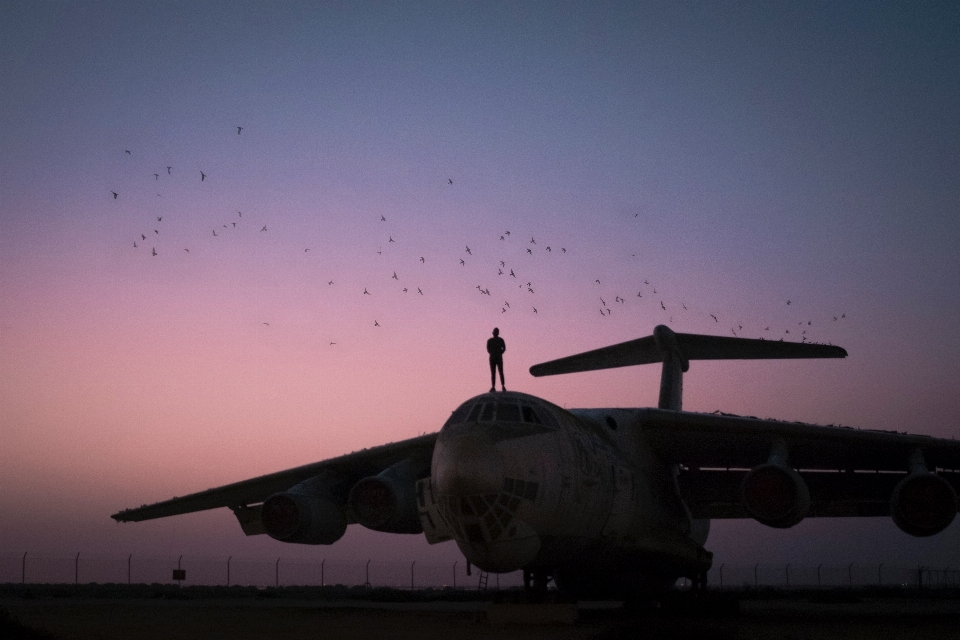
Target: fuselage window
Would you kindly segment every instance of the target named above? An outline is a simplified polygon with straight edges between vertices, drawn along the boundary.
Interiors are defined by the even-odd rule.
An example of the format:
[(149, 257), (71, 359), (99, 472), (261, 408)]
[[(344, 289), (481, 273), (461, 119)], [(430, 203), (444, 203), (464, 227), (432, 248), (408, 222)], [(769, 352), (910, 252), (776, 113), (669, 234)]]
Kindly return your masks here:
[(481, 409), (483, 405), (482, 403), (476, 403), (472, 408), (468, 417), (466, 421), (469, 422), (474, 422), (478, 420)]
[(539, 417), (532, 407), (528, 405), (523, 405), (522, 408), (523, 420), (530, 423), (541, 424)]
[(518, 405), (513, 403), (499, 403), (497, 411), (497, 418), (499, 421), (520, 422), (520, 411)]
[(480, 417), (480, 421), (492, 421), (494, 418), (494, 413), (495, 403), (484, 403), (482, 411)]

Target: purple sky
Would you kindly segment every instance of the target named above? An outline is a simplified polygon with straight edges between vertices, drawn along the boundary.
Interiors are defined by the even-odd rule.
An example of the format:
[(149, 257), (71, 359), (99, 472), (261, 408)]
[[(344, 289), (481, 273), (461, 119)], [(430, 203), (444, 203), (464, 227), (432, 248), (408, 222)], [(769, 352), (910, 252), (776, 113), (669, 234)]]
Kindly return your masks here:
[[(954, 3), (605, 3), (601, 6), (564, 3), (40, 3), (0, 2), (0, 430), (0, 551), (175, 553), (455, 559), (453, 543), (430, 547), (419, 537), (380, 535), (353, 527), (336, 547), (320, 550), (243, 536), (228, 510), (118, 527), (108, 516), (119, 510), (439, 429), (452, 408), (488, 387), (484, 343), (494, 325), (505, 337), (507, 386), (569, 407), (655, 405), (658, 366), (535, 379), (526, 370), (537, 362), (649, 334), (661, 322), (678, 331), (831, 342), (849, 350), (846, 361), (695, 363), (685, 382), (685, 408), (956, 437), (960, 431), (960, 11)], [(910, 539), (887, 520), (807, 521), (785, 532), (748, 522), (717, 522), (708, 545), (718, 562), (861, 561), (956, 563), (960, 523), (931, 540)]]

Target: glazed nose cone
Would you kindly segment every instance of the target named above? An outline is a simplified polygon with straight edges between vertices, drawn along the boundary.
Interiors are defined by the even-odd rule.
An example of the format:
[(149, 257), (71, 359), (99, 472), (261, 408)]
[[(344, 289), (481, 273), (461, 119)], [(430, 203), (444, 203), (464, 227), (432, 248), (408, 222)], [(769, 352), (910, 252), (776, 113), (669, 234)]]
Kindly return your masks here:
[(478, 426), (469, 430), (460, 430), (456, 433), (440, 433), (434, 450), (432, 475), (435, 489), (438, 495), (455, 496), (466, 496), (498, 493), (503, 485), (503, 466), (501, 457), (488, 433), (483, 427)]

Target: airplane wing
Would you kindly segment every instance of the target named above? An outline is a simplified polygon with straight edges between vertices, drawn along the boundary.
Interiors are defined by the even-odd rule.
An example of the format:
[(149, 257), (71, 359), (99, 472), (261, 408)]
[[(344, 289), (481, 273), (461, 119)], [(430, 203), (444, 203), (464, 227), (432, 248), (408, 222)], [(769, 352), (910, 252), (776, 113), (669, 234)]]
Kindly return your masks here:
[(345, 503), (349, 489), (356, 481), (369, 476), (376, 475), (392, 465), (403, 460), (411, 460), (419, 478), (429, 475), (433, 448), (438, 433), (433, 433), (352, 453), (322, 461), (273, 473), (149, 505), (123, 510), (110, 516), (119, 522), (135, 522), (223, 507), (240, 508), (262, 502), (272, 494), (284, 491), (306, 480), (322, 474), (327, 477), (334, 497), (341, 504)]
[(681, 494), (695, 518), (750, 518), (741, 500), (740, 487), (749, 470), (767, 461), (776, 440), (783, 441), (789, 453), (789, 466), (797, 470), (807, 485), (810, 495), (810, 510), (807, 517), (889, 516), (891, 495), (896, 485), (907, 476), (911, 455), (919, 448), (927, 465), (960, 492), (960, 442), (919, 435), (769, 420), (715, 413), (709, 414), (643, 408), (640, 419), (641, 427), (654, 450), (666, 463), (680, 465), (678, 480)]

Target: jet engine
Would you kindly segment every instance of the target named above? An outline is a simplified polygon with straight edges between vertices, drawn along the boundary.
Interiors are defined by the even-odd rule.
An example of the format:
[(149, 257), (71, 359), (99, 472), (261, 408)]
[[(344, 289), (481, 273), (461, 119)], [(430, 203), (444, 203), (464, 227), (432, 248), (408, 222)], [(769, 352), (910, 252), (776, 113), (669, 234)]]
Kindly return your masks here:
[(958, 510), (957, 496), (955, 490), (947, 480), (929, 471), (918, 450), (911, 457), (910, 474), (897, 484), (891, 496), (890, 507), (891, 517), (899, 529), (913, 536), (922, 537), (934, 535), (942, 531), (951, 524)]
[(373, 530), (392, 533), (422, 533), (423, 529), (418, 512), (415, 486), (416, 480), (408, 462), (404, 461), (390, 467), (376, 476), (372, 476), (359, 480), (351, 489), (348, 500), (348, 506), (359, 524)]
[(260, 511), (260, 516), (264, 529), (269, 536), (283, 542), (309, 544), (333, 544), (344, 535), (347, 524), (346, 516), (342, 508), (329, 498), (325, 489), (315, 478), (300, 484), (285, 492), (274, 494), (265, 500)]
[(785, 443), (778, 442), (771, 453), (768, 462), (753, 468), (744, 478), (741, 485), (741, 499), (749, 515), (764, 525), (776, 528), (789, 528), (797, 524), (805, 518), (810, 508), (810, 495), (806, 484), (797, 471), (786, 465), (787, 453)]

